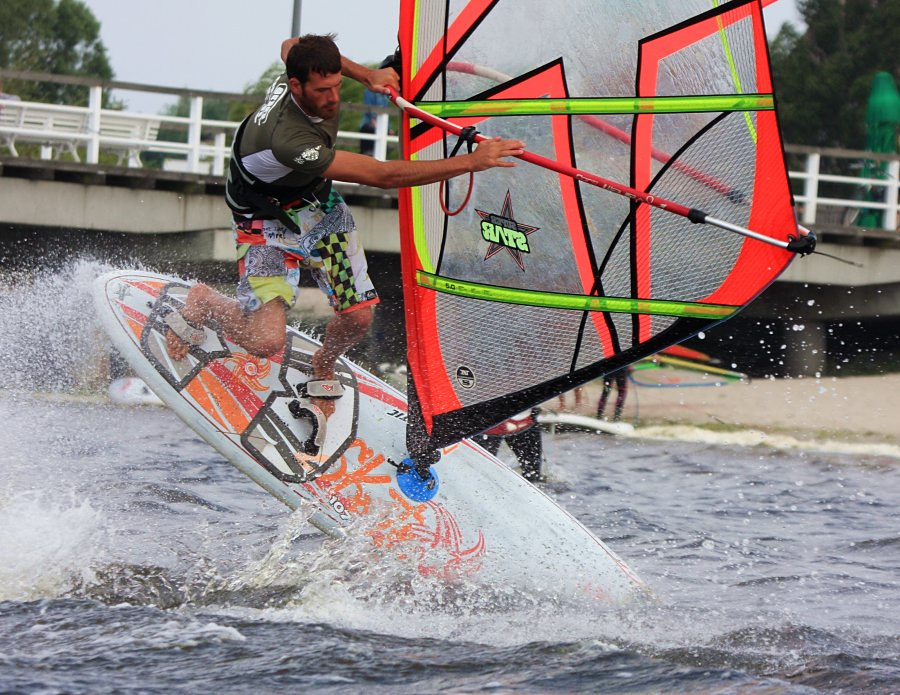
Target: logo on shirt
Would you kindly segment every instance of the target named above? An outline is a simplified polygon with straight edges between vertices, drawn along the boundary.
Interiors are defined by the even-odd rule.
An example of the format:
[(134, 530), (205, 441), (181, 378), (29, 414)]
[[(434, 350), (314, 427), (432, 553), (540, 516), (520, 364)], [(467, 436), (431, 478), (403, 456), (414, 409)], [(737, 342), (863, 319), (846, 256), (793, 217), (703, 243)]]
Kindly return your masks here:
[(265, 102), (257, 111), (252, 121), (257, 125), (265, 123), (272, 109), (276, 106), (278, 102), (288, 91), (288, 85), (284, 82), (277, 80), (271, 85), (267, 91)]
[(312, 162), (317, 161), (320, 155), (320, 150), (323, 145), (317, 145), (317, 146), (306, 149), (294, 161), (300, 164), (307, 162)]

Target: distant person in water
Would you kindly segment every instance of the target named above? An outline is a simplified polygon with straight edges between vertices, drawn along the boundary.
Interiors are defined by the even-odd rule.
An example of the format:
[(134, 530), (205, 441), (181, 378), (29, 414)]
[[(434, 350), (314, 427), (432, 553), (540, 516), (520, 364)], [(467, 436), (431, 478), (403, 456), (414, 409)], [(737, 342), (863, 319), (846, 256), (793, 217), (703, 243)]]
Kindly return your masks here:
[(516, 456), (525, 479), (534, 482), (541, 482), (545, 480), (543, 473), (544, 460), (542, 435), (537, 422), (538, 407), (519, 414), (482, 433), (474, 438), (475, 442), (496, 456), (504, 440)]
[(613, 422), (618, 422), (621, 418), (628, 391), (628, 376), (630, 368), (626, 367), (615, 372), (604, 376), (603, 387), (597, 408), (597, 419), (604, 419), (604, 415), (609, 397), (614, 384), (617, 392), (612, 419)]
[[(574, 409), (576, 410), (580, 409), (583, 404), (584, 399), (583, 398), (584, 390), (582, 385), (574, 388), (571, 392), (574, 396)], [(558, 396), (558, 407), (561, 411), (568, 407), (567, 400), (568, 391), (567, 393), (563, 393)]]
[[(374, 111), (366, 111), (361, 120), (359, 132), (372, 135), (376, 134), (378, 113)], [(389, 105), (389, 101), (386, 95), (367, 89), (364, 92), (364, 104), (367, 106), (377, 106), (384, 107)], [(375, 148), (375, 141), (370, 139), (362, 139), (360, 142), (360, 153), (365, 155), (374, 156)]]
[(523, 142), (496, 138), (482, 141), (472, 153), (436, 161), (381, 161), (353, 152), (336, 149), (342, 76), (349, 76), (377, 94), (399, 89), (399, 76), (393, 68), (370, 69), (343, 57), (331, 36), (308, 35), (283, 41), (281, 57), (287, 69), (268, 90), (264, 103), (240, 125), (234, 140), (225, 198), (233, 213), (239, 275), (236, 299), (231, 299), (200, 283), (190, 288), (183, 311), (168, 315), (167, 349), (173, 360), (185, 359), (192, 345), (203, 342), (202, 324), (214, 321), (236, 342), (256, 357), (279, 355), (285, 345), (286, 313), (297, 299), (301, 270), (309, 270), (330, 301), (335, 314), (327, 325), (322, 347), (312, 356), (312, 378), (307, 385), (307, 395), (325, 418), (334, 411), (334, 400), (343, 392), (334, 372), (337, 358), (367, 335), (379, 297), (369, 277), (366, 258), (351, 212), (331, 183), (335, 180), (385, 188), (422, 185), (494, 167), (515, 167), (507, 158), (523, 153)]

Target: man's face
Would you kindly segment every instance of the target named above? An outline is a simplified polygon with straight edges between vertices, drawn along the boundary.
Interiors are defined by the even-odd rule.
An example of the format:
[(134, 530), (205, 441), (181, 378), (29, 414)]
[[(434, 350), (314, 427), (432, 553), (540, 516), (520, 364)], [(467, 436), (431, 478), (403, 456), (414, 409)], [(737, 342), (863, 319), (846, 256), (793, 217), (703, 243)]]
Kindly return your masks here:
[(295, 78), (290, 79), (291, 90), (304, 112), (310, 115), (325, 119), (331, 118), (337, 114), (340, 103), (340, 89), (342, 78), (340, 73), (324, 75), (314, 72), (310, 72), (308, 81), (303, 85)]

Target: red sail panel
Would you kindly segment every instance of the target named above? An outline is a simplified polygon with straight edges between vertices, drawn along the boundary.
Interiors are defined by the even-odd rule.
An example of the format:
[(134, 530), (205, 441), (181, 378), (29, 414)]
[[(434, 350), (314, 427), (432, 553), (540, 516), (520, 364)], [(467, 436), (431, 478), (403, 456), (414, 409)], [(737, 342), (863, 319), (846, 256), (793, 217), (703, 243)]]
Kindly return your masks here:
[[(784, 243), (796, 230), (776, 115), (771, 109), (771, 83), (762, 14), (763, 1), (654, 0), (622, 6), (617, 0), (452, 0), (401, 0), (402, 91), (405, 99), (452, 122), (451, 128), (472, 125), (485, 137), (522, 138), (533, 156), (514, 167), (476, 173), (469, 204), (453, 217), (441, 212), (438, 184), (401, 191), (401, 243), (410, 385), (410, 452), (434, 449), (475, 433), (574, 386), (667, 347), (733, 314), (766, 287), (793, 257), (788, 251), (708, 225), (695, 225), (686, 217), (691, 209)], [(423, 160), (447, 157), (457, 140), (420, 111), (421, 121), (405, 117), (402, 138), (405, 157)], [(465, 199), (467, 176), (446, 183), (445, 205)], [(459, 112), (493, 101), (499, 105), (462, 118)], [(683, 97), (699, 97), (699, 108), (691, 107)], [(641, 203), (648, 195), (665, 206)]]

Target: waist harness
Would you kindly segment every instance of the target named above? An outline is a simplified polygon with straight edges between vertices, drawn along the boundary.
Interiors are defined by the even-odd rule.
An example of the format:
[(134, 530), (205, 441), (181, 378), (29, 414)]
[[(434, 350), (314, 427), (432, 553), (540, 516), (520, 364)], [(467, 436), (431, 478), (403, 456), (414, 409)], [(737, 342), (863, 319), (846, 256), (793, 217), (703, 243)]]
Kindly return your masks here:
[(240, 125), (234, 139), (225, 190), (225, 200), (230, 209), (235, 213), (253, 219), (276, 219), (297, 234), (302, 234), (302, 230), (284, 210), (309, 205), (318, 205), (320, 201), (328, 200), (331, 190), (331, 181), (320, 177), (299, 190), (295, 187), (280, 186), (262, 181), (249, 172), (243, 164), (239, 155), (241, 139), (251, 114)]

